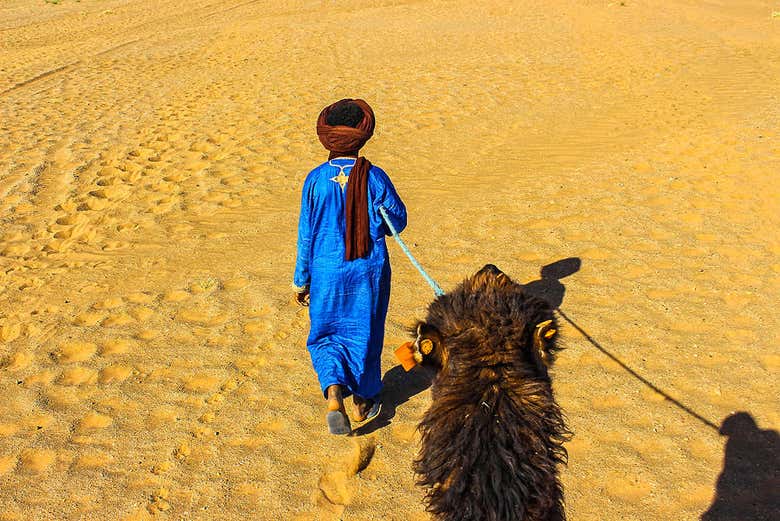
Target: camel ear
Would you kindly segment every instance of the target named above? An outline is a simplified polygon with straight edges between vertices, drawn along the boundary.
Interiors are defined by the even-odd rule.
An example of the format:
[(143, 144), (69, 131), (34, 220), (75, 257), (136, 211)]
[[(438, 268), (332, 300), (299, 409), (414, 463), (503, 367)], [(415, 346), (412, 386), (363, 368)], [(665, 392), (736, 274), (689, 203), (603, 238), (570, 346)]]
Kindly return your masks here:
[(533, 336), (534, 347), (536, 354), (545, 366), (550, 366), (550, 359), (547, 347), (546, 342), (550, 340), (557, 334), (557, 330), (553, 326), (553, 320), (546, 320), (536, 325)]

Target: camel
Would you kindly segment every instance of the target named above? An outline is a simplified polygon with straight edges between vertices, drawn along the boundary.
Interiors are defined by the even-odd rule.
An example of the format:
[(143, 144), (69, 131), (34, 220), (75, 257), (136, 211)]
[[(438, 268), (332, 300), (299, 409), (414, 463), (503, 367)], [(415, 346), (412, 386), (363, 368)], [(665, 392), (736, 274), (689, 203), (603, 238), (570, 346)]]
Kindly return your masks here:
[(411, 347), (416, 362), (437, 372), (432, 385), (432, 404), (420, 424), (421, 450), (414, 464), (419, 484), (425, 488), (427, 509), (438, 521), (565, 521), (562, 489), (557, 468), (568, 459), (563, 443), (571, 437), (562, 412), (555, 400), (548, 371), (558, 351), (556, 318), (549, 303), (530, 294), (495, 266), (487, 265), (454, 290), (437, 298), (429, 305), (425, 320), (416, 324), (411, 333), (417, 337)]

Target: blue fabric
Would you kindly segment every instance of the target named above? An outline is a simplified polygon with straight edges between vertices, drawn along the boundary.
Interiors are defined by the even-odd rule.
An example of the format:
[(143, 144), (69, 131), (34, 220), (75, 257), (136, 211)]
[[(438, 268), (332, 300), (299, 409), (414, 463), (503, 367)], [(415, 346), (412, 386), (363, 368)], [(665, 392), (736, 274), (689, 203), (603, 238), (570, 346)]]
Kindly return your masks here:
[(381, 390), (381, 354), (383, 345), (385, 320), (389, 303), (391, 272), (385, 237), (391, 234), (377, 208), (384, 207), (398, 233), (405, 228), (407, 220), (406, 209), (386, 173), (373, 164), (368, 175), (368, 197), (370, 230), (372, 246), (368, 257), (345, 261), (345, 205), (347, 185), (342, 186), (338, 181), (339, 164), (347, 177), (355, 160), (338, 158), (322, 164), (309, 173), (303, 186), (294, 281), (295, 286), (309, 286), (311, 299), (309, 310), (311, 326), (307, 346), (324, 395), (330, 385), (339, 384), (345, 386), (347, 393), (374, 399)]

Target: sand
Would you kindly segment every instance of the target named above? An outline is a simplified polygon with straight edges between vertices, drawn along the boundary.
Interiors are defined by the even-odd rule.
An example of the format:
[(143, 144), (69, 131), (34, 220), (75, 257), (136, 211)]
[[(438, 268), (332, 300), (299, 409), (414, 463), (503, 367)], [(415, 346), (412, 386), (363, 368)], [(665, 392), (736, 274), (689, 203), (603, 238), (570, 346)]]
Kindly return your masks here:
[[(299, 193), (305, 174), (326, 157), (313, 131), (320, 108), (341, 97), (363, 97), (377, 112), (378, 130), (364, 154), (390, 173), (411, 214), (405, 240), (445, 290), (490, 262), (523, 283), (538, 280), (541, 266), (578, 257), (582, 268), (561, 280), (538, 281), (555, 290), (562, 312), (564, 351), (553, 374), (556, 393), (575, 433), (563, 478), (571, 520), (695, 520), (710, 508), (717, 493), (729, 521), (743, 520), (754, 504), (768, 512), (768, 491), (754, 486), (756, 472), (777, 472), (776, 449), (755, 446), (778, 428), (780, 221), (780, 21), (778, 4), (763, 0), (573, 1), (420, 1), (63, 0), (58, 6), (40, 1), (4, 0), (0, 13), (0, 520), (120, 519), (428, 520), (410, 467), (418, 446), (415, 426), (430, 403), (423, 379), (401, 375), (391, 354), (434, 295), (392, 243), (394, 281), (384, 357), (390, 417), (357, 438), (327, 436), (323, 403), (305, 349), (308, 315), (290, 301)], [(723, 437), (716, 430), (734, 412), (746, 412), (758, 426)], [(729, 465), (735, 453), (754, 465), (750, 472)], [(596, 348), (597, 344), (645, 379), (645, 384)]]

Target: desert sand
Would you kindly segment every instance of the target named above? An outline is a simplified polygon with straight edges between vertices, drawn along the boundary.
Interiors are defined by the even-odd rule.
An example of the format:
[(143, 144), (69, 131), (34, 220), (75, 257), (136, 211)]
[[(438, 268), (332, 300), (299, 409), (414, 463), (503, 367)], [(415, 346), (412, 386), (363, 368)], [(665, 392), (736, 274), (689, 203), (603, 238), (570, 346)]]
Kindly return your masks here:
[[(434, 296), (395, 244), (390, 244), (394, 278), (383, 365), (387, 375), (385, 416), (357, 437), (333, 437), (326, 434), (323, 402), (305, 349), (308, 315), (291, 301), (299, 193), (306, 172), (327, 158), (313, 130), (320, 108), (342, 97), (364, 97), (377, 111), (377, 132), (363, 153), (390, 174), (409, 209), (410, 223), (403, 235), (417, 257), (446, 290), (489, 262), (519, 281), (546, 287), (560, 304), (563, 350), (553, 373), (554, 389), (575, 433), (562, 474), (570, 520), (696, 520), (720, 498), (712, 521), (735, 521), (768, 515), (777, 492), (778, 370), (780, 366), (780, 184), (780, 3), (761, 0), (404, 1), (81, 0), (3, 0), (0, 11), (0, 520), (269, 519), (428, 520), (411, 467), (417, 448), (415, 426), (431, 401), (425, 378), (400, 371), (391, 353)], [(564, 278), (539, 279), (541, 266), (579, 258), (580, 269)], [(741, 411), (737, 428), (717, 433), (724, 419)]]

